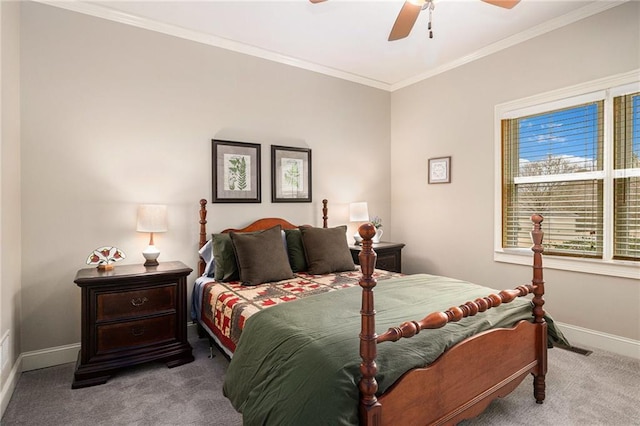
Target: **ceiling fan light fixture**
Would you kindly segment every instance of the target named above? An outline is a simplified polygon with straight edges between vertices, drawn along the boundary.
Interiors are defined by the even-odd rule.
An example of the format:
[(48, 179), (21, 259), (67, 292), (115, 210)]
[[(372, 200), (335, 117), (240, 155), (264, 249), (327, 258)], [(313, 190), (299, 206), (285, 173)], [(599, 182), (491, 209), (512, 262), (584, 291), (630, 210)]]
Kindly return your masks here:
[[(432, 23), (432, 13), (435, 7), (435, 0), (405, 0), (405, 1), (395, 21), (388, 38), (389, 41), (395, 41), (407, 37), (411, 31), (416, 21), (418, 16), (422, 10), (429, 10), (429, 15), (428, 30), (429, 38), (433, 38)], [(508, 9), (514, 8), (521, 0), (480, 0), (486, 3)], [(319, 3), (327, 0), (308, 0), (312, 3)]]
[(407, 2), (412, 4), (421, 8), (421, 10), (432, 9), (434, 8), (434, 0), (407, 0)]
[(521, 0), (482, 0), (483, 2), (496, 6), (508, 9), (510, 9), (517, 5), (520, 1)]

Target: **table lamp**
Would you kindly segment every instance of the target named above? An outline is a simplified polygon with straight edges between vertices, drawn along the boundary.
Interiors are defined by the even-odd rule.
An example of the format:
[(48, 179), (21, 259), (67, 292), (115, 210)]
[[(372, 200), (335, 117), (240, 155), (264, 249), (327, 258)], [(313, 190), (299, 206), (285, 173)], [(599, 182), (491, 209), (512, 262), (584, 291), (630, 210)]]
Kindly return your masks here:
[[(368, 222), (369, 218), (367, 202), (357, 202), (349, 204), (349, 214), (350, 222), (360, 222), (358, 223)], [(359, 234), (358, 230), (359, 224), (354, 235), (355, 244), (359, 245), (362, 239)]]
[(143, 266), (156, 266), (159, 264), (157, 260), (159, 256), (160, 252), (155, 246), (153, 237), (154, 233), (167, 231), (167, 209), (166, 205), (148, 204), (138, 206), (137, 219), (137, 226), (136, 230), (139, 232), (150, 232), (150, 239), (148, 247), (142, 252), (143, 255), (146, 260)]

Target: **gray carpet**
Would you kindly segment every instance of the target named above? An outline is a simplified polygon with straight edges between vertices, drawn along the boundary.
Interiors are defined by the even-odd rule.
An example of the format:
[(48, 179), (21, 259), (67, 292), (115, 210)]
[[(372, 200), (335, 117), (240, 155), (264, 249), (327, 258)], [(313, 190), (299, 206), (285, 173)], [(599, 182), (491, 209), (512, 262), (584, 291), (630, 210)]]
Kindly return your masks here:
[[(2, 425), (238, 425), (243, 421), (222, 395), (221, 388), (227, 364), (226, 358), (218, 354), (213, 360), (207, 357), (209, 352), (207, 340), (191, 339), (196, 360), (192, 363), (171, 369), (157, 363), (127, 369), (113, 377), (104, 385), (74, 390), (70, 388), (74, 367), (73, 363), (23, 373), (2, 419)], [(495, 401), (480, 417), (461, 423), (466, 426), (477, 425), (640, 425), (640, 361), (600, 351), (587, 356), (555, 348), (549, 351), (549, 371), (547, 377), (547, 398), (544, 404), (538, 406), (533, 399), (531, 379), (527, 378), (515, 391), (505, 398)]]

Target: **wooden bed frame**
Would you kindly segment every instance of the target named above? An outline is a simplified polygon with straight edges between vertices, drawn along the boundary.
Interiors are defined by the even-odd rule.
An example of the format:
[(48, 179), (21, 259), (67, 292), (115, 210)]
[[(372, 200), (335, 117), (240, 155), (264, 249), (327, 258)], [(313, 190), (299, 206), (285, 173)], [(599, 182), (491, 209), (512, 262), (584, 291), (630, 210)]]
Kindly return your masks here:
[[(535, 401), (541, 404), (545, 397), (545, 377), (547, 369), (547, 325), (544, 318), (544, 288), (542, 258), (543, 247), (542, 216), (533, 214), (533, 276), (531, 284), (526, 284), (453, 307), (443, 312), (431, 313), (419, 321), (407, 321), (378, 335), (375, 328), (374, 289), (377, 283), (373, 275), (377, 255), (373, 249), (372, 239), (375, 234), (375, 227), (369, 223), (360, 226), (359, 232), (363, 240), (359, 260), (363, 274), (359, 283), (362, 289), (361, 330), (360, 334), (361, 378), (359, 382), (360, 398), (360, 424), (366, 426), (399, 425), (447, 425), (480, 415), (493, 400), (511, 393), (530, 373), (534, 376), (533, 384)], [(385, 392), (377, 398), (376, 366), (377, 344), (396, 341), (402, 338), (410, 338), (424, 329), (435, 329), (468, 316), (472, 316), (529, 294), (533, 294), (533, 322), (521, 321), (512, 328), (493, 329), (468, 338), (449, 349), (427, 367), (410, 370)], [(242, 229), (229, 229), (224, 231), (241, 231), (246, 232), (265, 229), (280, 224), (285, 230), (297, 227), (282, 218), (261, 219)], [(207, 242), (206, 222), (206, 199), (200, 201), (200, 248)], [(323, 227), (327, 228), (327, 200), (323, 200)], [(201, 258), (199, 266), (200, 274), (204, 271), (205, 265)]]

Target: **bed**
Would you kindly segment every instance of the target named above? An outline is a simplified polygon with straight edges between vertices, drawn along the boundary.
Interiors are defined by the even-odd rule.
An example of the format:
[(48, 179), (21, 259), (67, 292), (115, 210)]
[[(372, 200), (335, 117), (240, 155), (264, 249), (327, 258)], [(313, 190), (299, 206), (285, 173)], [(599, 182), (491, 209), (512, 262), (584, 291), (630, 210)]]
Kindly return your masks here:
[[(223, 230), (232, 240), (241, 274), (241, 281), (207, 279), (207, 270), (215, 259), (201, 261), (199, 268), (203, 277), (194, 289), (194, 318), (231, 359), (225, 379), (224, 392), (236, 409), (243, 413), (244, 424), (330, 424), (395, 425), (453, 424), (481, 413), (493, 399), (507, 395), (529, 375), (533, 375), (533, 394), (537, 404), (545, 400), (545, 376), (547, 369), (547, 348), (554, 341), (567, 344), (543, 309), (542, 243), (541, 216), (533, 215), (533, 279), (513, 289), (499, 291), (450, 278), (421, 274), (403, 276), (374, 269), (376, 258), (372, 241), (376, 229), (370, 224), (361, 225), (359, 232), (363, 239), (358, 266), (342, 266), (343, 270), (318, 273), (316, 240), (307, 235), (322, 238), (341, 233), (346, 248), (345, 227), (329, 228), (327, 224), (327, 201), (323, 200), (323, 228), (294, 225), (283, 219), (261, 219), (244, 228)], [(310, 269), (274, 282), (255, 282), (263, 277), (253, 277), (242, 268), (256, 269), (256, 265), (247, 266), (239, 255), (269, 258), (274, 251), (289, 250), (286, 230), (304, 235), (303, 245)], [(200, 248), (205, 247), (212, 240), (206, 231), (206, 200), (200, 200)], [(341, 248), (320, 245), (325, 252), (339, 252)], [(271, 233), (270, 247), (259, 238)], [(281, 235), (279, 243), (283, 248), (276, 247), (275, 235)], [(267, 268), (279, 262), (269, 259)]]

